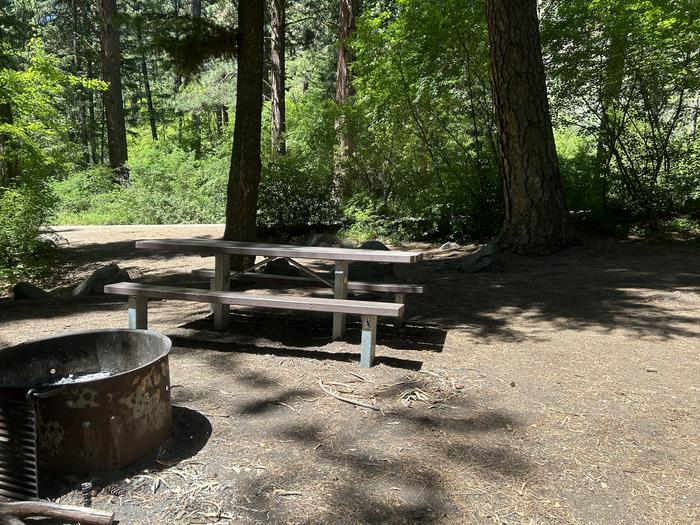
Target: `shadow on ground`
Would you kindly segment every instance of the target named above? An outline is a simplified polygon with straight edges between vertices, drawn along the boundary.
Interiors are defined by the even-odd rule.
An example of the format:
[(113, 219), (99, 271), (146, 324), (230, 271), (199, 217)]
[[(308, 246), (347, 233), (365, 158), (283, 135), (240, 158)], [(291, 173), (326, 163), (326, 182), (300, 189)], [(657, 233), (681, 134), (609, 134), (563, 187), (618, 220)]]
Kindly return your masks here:
[[(149, 458), (140, 463), (112, 473), (98, 476), (88, 480), (76, 480), (46, 479), (42, 480), (40, 490), (42, 498), (55, 499), (72, 491), (79, 490), (81, 482), (90, 481), (96, 491), (104, 490), (110, 494), (118, 496), (126, 491), (131, 478), (144, 471), (153, 472), (158, 472), (175, 466), (181, 462), (196, 455), (207, 444), (212, 432), (212, 427), (207, 417), (196, 411), (182, 406), (173, 406), (173, 422), (172, 437)], [(129, 491), (134, 488), (128, 487)]]

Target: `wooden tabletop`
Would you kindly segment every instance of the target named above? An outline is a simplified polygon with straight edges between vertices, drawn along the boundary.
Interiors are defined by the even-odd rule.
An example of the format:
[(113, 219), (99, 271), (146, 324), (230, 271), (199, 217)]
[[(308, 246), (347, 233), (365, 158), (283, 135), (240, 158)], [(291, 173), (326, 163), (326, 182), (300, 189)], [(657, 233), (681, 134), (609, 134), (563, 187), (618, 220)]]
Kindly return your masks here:
[(249, 256), (276, 257), (284, 257), (306, 259), (317, 259), (339, 261), (366, 261), (392, 263), (414, 263), (423, 260), (423, 253), (415, 251), (390, 251), (346, 248), (299, 246), (276, 244), (205, 239), (191, 239), (159, 239), (136, 241), (136, 248), (170, 251), (181, 253), (248, 255)]

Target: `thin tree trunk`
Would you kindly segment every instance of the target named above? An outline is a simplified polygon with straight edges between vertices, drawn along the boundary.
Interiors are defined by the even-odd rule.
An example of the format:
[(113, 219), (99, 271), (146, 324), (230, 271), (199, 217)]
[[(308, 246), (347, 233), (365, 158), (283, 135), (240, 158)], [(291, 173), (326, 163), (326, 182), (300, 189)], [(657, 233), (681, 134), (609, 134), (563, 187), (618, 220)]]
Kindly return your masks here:
[(149, 76), (142, 31), (141, 27), (138, 27), (137, 34), (140, 50), (141, 71), (146, 99), (147, 110), (149, 121), (152, 138), (156, 142), (158, 139), (156, 117), (153, 102)]
[(487, 0), (487, 9), (490, 43), (492, 80), (495, 109), (499, 133), (499, 163), (504, 185), (506, 218), (498, 239), (499, 247), (521, 253), (540, 254), (553, 252), (571, 244), (573, 234), (565, 205), (548, 103), (538, 24), (536, 0)]
[(286, 0), (271, 0), (271, 35), (272, 39), (271, 52), (271, 61), (272, 65), (271, 76), (271, 94), (272, 120), (271, 143), (273, 152), (281, 156), (286, 153), (286, 143), (284, 135), (286, 129), (285, 104), (285, 83), (286, 79), (285, 64), (285, 39), (286, 23), (285, 16)]
[(264, 2), (257, 0), (239, 0), (238, 74), (237, 79), (237, 94), (232, 156), (227, 192), (226, 226), (223, 239), (232, 240), (254, 240), (256, 235), (256, 221), (258, 194), (261, 169), (261, 125), (262, 103)]
[[(79, 87), (76, 90), (76, 94), (78, 110), (77, 126), (81, 144), (83, 147), (83, 165), (87, 166), (90, 162), (87, 115), (86, 106), (86, 97), (83, 89)], [(83, 52), (80, 48), (78, 41), (78, 36), (83, 29), (80, 23), (81, 19), (77, 0), (72, 0), (71, 5), (73, 32), (72, 38), (74, 74), (79, 75), (82, 73), (82, 58)]]
[[(336, 72), (336, 103), (340, 106), (346, 103), (349, 97), (353, 95), (353, 90), (350, 75), (350, 66), (353, 60), (352, 51), (348, 43), (349, 39), (355, 30), (355, 20), (359, 10), (359, 0), (340, 0), (339, 21), (339, 28), (338, 37), (339, 41)], [(347, 183), (347, 163), (353, 151), (352, 133), (341, 110), (335, 122), (338, 145), (335, 161), (334, 185), (337, 195), (342, 192)]]
[(610, 43), (600, 90), (600, 96), (601, 118), (597, 135), (596, 154), (595, 192), (600, 196), (602, 209), (607, 210), (607, 195), (610, 176), (610, 167), (613, 155), (611, 150), (614, 146), (612, 142), (616, 134), (614, 120), (610, 118), (614, 105), (619, 99), (623, 83), (627, 42), (626, 37), (618, 27), (613, 27), (610, 32)]
[(121, 55), (119, 31), (117, 24), (117, 18), (118, 14), (116, 0), (101, 0), (101, 47), (102, 69), (103, 78), (109, 85), (103, 96), (106, 116), (108, 151), (110, 166), (114, 169), (119, 179), (128, 179), (128, 173), (126, 169), (126, 163), (128, 159), (126, 133), (122, 92), (121, 73)]
[[(202, 123), (200, 114), (195, 111), (192, 115), (192, 125), (194, 133), (194, 150), (195, 158), (200, 158), (202, 146), (201, 131)], [(200, 19), (201, 17), (202, 7), (201, 0), (192, 0), (191, 7), (191, 15), (193, 19)]]
[[(176, 97), (180, 90), (182, 83), (182, 78), (179, 65), (176, 62), (175, 67), (174, 89), (173, 94)], [(181, 142), (182, 140), (183, 123), (184, 123), (182, 111), (178, 110), (177, 109), (176, 114), (178, 118), (178, 141)], [(173, 6), (174, 8), (174, 17), (177, 19), (180, 15), (180, 0), (174, 0)], [(177, 24), (175, 27), (175, 41), (179, 40), (180, 35)]]
[[(10, 158), (6, 158), (9, 137), (4, 133), (0, 133), (0, 163), (0, 188), (9, 187), (16, 177), (17, 171), (16, 165)], [(2, 103), (0, 106), (0, 124), (12, 124), (13, 120), (11, 106), (7, 103)]]
[[(95, 116), (95, 98), (92, 90), (89, 90), (87, 94), (88, 100), (88, 136), (89, 146), (92, 163), (96, 164), (100, 163), (100, 159), (98, 159), (98, 153), (97, 124)], [(87, 64), (87, 75), (89, 79), (94, 78), (93, 66), (92, 65), (92, 60), (88, 57)]]

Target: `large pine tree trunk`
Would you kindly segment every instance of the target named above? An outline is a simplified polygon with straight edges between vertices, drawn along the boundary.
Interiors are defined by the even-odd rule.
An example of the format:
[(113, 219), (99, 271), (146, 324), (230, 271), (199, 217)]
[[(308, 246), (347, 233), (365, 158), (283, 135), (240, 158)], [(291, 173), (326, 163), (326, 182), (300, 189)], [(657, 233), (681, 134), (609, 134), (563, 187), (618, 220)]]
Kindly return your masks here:
[[(355, 22), (359, 9), (359, 0), (340, 0), (338, 39), (339, 43), (337, 56), (336, 79), (336, 103), (340, 106), (346, 103), (349, 97), (353, 95), (353, 91), (350, 74), (350, 67), (353, 59), (352, 50), (348, 42), (355, 29)], [(352, 132), (348, 128), (348, 124), (341, 113), (336, 119), (335, 126), (338, 144), (335, 160), (334, 186), (337, 193), (341, 193), (347, 182), (347, 166), (348, 160), (353, 150)]]
[(119, 178), (124, 179), (129, 177), (125, 166), (128, 159), (126, 133), (122, 92), (121, 71), (121, 55), (119, 31), (117, 20), (118, 14), (116, 0), (100, 0), (101, 11), (100, 15), (101, 23), (101, 55), (103, 80), (110, 85), (104, 93), (103, 98), (105, 110), (107, 133), (107, 145), (110, 167), (116, 170)]
[(500, 248), (520, 253), (541, 254), (554, 252), (570, 244), (573, 234), (565, 205), (548, 103), (538, 24), (536, 0), (487, 0), (487, 9), (491, 55), (491, 63), (494, 103), (499, 133), (499, 163), (505, 195), (505, 219), (498, 240)]
[(286, 152), (286, 145), (284, 134), (286, 128), (285, 115), (285, 35), (286, 28), (285, 17), (285, 8), (286, 0), (271, 0), (271, 93), (272, 119), (271, 144), (273, 152), (283, 156)]
[(226, 226), (224, 236), (225, 240), (255, 240), (258, 193), (261, 169), (261, 124), (262, 102), (264, 1), (256, 0), (240, 0), (239, 5), (238, 67), (236, 109), (234, 127), (233, 147), (227, 192)]

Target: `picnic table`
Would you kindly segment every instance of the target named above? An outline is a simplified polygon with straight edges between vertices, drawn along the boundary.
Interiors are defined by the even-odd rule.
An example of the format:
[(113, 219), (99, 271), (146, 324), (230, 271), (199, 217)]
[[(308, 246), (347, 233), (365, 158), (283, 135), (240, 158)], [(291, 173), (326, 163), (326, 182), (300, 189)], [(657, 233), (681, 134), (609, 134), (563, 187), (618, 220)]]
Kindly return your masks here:
[[(348, 313), (361, 315), (363, 323), (363, 363), (373, 358), (377, 315), (403, 318), (403, 293), (422, 293), (422, 287), (416, 285), (350, 282), (348, 278), (349, 265), (353, 262), (368, 262), (410, 264), (422, 261), (423, 253), (416, 251), (393, 251), (328, 247), (318, 247), (191, 238), (187, 239), (161, 239), (136, 241), (136, 248), (214, 257), (214, 269), (197, 270), (193, 273), (210, 277), (210, 290), (150, 286), (136, 283), (121, 283), (105, 286), (105, 292), (130, 295), (130, 326), (146, 325), (144, 299), (159, 297), (212, 303), (215, 329), (228, 328), (230, 305), (254, 305), (275, 308), (324, 311), (333, 313), (332, 339), (342, 339), (346, 331), (346, 317)], [(257, 279), (263, 276), (253, 270), (277, 258), (283, 258), (301, 271), (302, 277), (283, 279), (291, 285), (302, 281), (333, 289), (334, 299), (288, 297), (279, 295), (267, 296), (230, 292), (231, 279)], [(398, 304), (369, 301), (348, 300), (348, 289), (355, 291), (374, 291), (394, 293)], [(332, 280), (306, 266), (298, 260), (318, 260), (333, 261), (334, 267)], [(231, 256), (262, 257), (262, 260), (241, 271), (231, 271)]]

